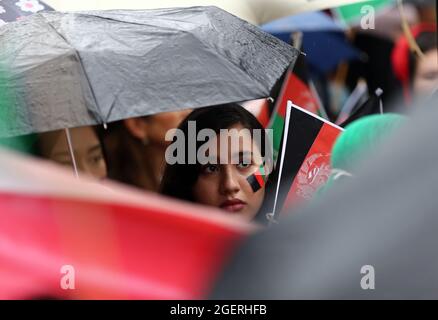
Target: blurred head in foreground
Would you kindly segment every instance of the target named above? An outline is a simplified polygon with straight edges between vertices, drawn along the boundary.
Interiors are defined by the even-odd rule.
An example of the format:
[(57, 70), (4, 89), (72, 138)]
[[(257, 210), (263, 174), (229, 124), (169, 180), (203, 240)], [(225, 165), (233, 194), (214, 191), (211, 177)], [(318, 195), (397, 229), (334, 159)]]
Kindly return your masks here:
[(354, 175), (355, 169), (358, 165), (369, 157), (376, 153), (379, 147), (400, 127), (405, 123), (406, 117), (396, 114), (389, 114), (379, 114), (367, 116), (355, 121), (346, 127), (345, 131), (338, 138), (333, 148), (331, 159), (332, 173), (328, 182), (324, 188), (328, 187), (335, 181), (344, 177), (349, 177)]

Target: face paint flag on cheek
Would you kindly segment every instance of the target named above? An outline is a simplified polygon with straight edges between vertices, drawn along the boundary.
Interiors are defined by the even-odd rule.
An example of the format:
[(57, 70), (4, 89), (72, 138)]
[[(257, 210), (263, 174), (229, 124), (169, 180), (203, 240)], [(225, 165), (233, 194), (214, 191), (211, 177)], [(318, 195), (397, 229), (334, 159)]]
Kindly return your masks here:
[(264, 166), (262, 165), (256, 172), (248, 177), (247, 180), (251, 187), (254, 193), (256, 192), (265, 186), (266, 181), (266, 177), (265, 170)]

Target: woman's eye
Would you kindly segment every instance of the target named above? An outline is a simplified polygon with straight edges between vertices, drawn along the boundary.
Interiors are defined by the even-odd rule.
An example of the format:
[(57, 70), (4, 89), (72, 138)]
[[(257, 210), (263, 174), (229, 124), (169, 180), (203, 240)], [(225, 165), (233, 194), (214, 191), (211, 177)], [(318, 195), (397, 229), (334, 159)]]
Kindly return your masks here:
[(426, 80), (434, 80), (438, 78), (438, 72), (429, 72), (422, 74), (422, 76), (421, 77)]
[(207, 165), (203, 167), (202, 171), (205, 173), (213, 173), (217, 171), (218, 171), (218, 166), (216, 165)]
[(91, 163), (96, 164), (98, 164), (103, 158), (103, 156), (101, 155), (95, 155), (97, 156), (93, 156), (90, 160), (91, 160)]
[(243, 169), (249, 168), (251, 165), (251, 163), (241, 162), (237, 165), (238, 168)]

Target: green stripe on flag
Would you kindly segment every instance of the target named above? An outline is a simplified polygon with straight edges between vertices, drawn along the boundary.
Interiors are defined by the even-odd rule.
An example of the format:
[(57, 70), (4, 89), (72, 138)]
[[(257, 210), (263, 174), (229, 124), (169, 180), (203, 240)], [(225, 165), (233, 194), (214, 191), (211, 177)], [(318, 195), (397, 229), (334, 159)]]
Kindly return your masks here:
[(360, 12), (364, 6), (372, 6), (376, 12), (381, 9), (391, 6), (395, 4), (395, 0), (372, 0), (370, 1), (366, 1), (343, 6), (336, 8), (337, 15), (339, 19), (346, 24), (349, 25), (359, 22), (360, 20), (366, 13)]
[(4, 147), (10, 149), (26, 153), (34, 153), (35, 149), (36, 135), (30, 135), (4, 138), (17, 120), (18, 118), (18, 113), (16, 109), (17, 105), (19, 105), (16, 100), (18, 98), (14, 95), (14, 91), (10, 74), (4, 65), (0, 65), (0, 147)]
[(283, 130), (285, 123), (285, 119), (278, 114), (274, 115), (274, 120), (272, 124), (270, 129), (274, 130), (273, 131), (273, 154), (274, 162), (276, 162), (280, 148), (283, 131)]

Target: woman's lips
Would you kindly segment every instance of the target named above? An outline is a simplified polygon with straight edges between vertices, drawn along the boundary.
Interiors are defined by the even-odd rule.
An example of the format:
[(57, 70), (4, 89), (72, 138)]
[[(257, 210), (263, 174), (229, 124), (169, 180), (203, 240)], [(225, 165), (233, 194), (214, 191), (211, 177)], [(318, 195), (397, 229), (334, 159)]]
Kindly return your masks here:
[(243, 201), (239, 199), (232, 199), (224, 202), (220, 205), (220, 209), (221, 208), (224, 210), (231, 212), (237, 212), (242, 210), (247, 204)]

